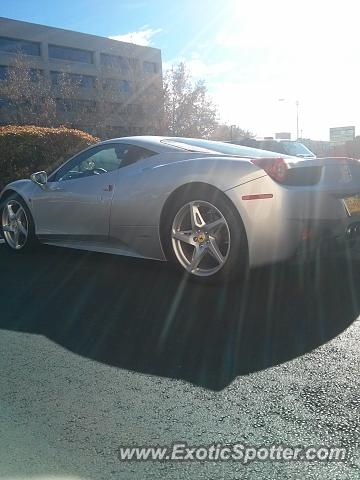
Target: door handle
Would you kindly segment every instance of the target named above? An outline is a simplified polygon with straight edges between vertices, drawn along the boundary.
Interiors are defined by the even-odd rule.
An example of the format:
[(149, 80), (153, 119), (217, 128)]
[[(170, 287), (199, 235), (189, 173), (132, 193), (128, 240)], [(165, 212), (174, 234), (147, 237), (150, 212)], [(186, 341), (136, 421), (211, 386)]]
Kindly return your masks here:
[(112, 192), (114, 188), (114, 185), (108, 185), (102, 189), (104, 190), (102, 191), (108, 192)]

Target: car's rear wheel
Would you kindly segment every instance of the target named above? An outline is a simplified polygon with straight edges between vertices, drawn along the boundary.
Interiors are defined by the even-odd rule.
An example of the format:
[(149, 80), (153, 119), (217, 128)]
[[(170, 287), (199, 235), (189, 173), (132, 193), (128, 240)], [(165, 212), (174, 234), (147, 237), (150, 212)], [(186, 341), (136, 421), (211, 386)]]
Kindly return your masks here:
[(193, 278), (208, 283), (228, 280), (244, 275), (248, 267), (248, 253), (246, 237), (242, 221), (234, 208), (221, 192), (195, 193), (186, 200), (179, 198), (175, 201), (168, 216), (168, 224), (166, 230), (168, 255), (186, 272)]
[(7, 198), (3, 201), (0, 209), (1, 221), (1, 232), (7, 246), (14, 252), (21, 252), (33, 248), (37, 243), (33, 219), (31, 213), (23, 199), (17, 195), (15, 195)]

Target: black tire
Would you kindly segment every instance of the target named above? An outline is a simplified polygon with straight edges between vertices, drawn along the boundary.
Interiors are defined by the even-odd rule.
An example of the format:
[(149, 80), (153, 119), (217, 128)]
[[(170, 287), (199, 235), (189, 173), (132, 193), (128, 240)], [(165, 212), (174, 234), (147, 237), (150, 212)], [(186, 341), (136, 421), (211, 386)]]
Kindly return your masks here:
[[(11, 195), (7, 196), (1, 201), (0, 206), (0, 236), (4, 239), (6, 247), (12, 252), (18, 254), (33, 251), (39, 244), (38, 240), (35, 233), (35, 226), (34, 222), (33, 217), (25, 201), (20, 196), (16, 194)], [(3, 231), (3, 211), (4, 209), (10, 201), (15, 201), (20, 204), (24, 211), (26, 216), (27, 226), (28, 230), (28, 234), (26, 240), (24, 244), (21, 248), (17, 249), (13, 248), (8, 242), (6, 237)]]
[[(248, 247), (246, 234), (244, 226), (240, 216), (230, 200), (220, 191), (210, 187), (198, 187), (188, 192), (184, 195), (176, 196), (167, 210), (162, 227), (162, 241), (166, 257), (180, 269), (189, 279), (208, 284), (212, 284), (228, 282), (236, 279), (243, 280), (246, 276), (248, 272)], [(200, 276), (188, 272), (180, 263), (173, 248), (172, 241), (172, 227), (176, 215), (182, 207), (192, 201), (203, 201), (208, 202), (215, 206), (221, 213), (227, 222), (231, 239), (229, 252), (225, 263), (220, 270), (209, 276)]]

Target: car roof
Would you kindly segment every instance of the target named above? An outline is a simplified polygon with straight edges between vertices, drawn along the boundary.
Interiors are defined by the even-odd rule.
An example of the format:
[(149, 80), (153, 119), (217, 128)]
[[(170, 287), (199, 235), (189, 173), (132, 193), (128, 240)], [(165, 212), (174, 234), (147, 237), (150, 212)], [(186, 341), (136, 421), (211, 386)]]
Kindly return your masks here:
[[(111, 139), (101, 142), (101, 144), (114, 143), (127, 143), (152, 150), (158, 153), (164, 153), (168, 152), (179, 153), (181, 152), (196, 153), (203, 155), (209, 154), (219, 156), (234, 156), (246, 158), (250, 158), (258, 156), (269, 156), (269, 151), (257, 148), (240, 145), (236, 145), (243, 148), (244, 152), (235, 154), (219, 152), (189, 144), (193, 149), (186, 148), (187, 146), (186, 141), (199, 140), (203, 140), (205, 139), (200, 139), (184, 137), (166, 136), (129, 136)], [(217, 144), (221, 144), (223, 143), (227, 145), (232, 144), (219, 141), (206, 140), (214, 143), (214, 149)], [(178, 140), (183, 140), (183, 144)]]
[(160, 141), (168, 137), (158, 136), (129, 136), (127, 137), (120, 137), (106, 140), (100, 143), (102, 144), (113, 143), (127, 143), (138, 146), (144, 148), (151, 149), (158, 153), (169, 151), (174, 151), (179, 150), (174, 147), (162, 143)]

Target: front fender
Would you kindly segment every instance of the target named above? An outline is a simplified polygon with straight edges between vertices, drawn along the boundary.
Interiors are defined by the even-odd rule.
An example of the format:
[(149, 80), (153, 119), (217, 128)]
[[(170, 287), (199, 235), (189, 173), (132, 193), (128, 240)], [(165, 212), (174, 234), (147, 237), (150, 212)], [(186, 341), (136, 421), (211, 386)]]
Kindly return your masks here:
[(19, 180), (12, 182), (4, 187), (0, 194), (0, 202), (4, 198), (9, 194), (13, 192), (17, 194), (24, 200), (31, 212), (32, 212), (32, 199), (34, 191), (36, 185), (32, 181), (27, 179), (22, 179), (24, 180)]

